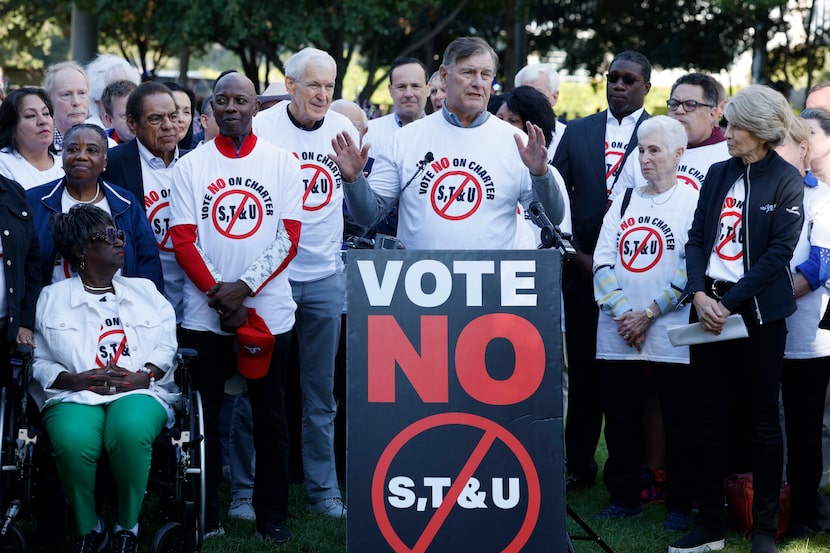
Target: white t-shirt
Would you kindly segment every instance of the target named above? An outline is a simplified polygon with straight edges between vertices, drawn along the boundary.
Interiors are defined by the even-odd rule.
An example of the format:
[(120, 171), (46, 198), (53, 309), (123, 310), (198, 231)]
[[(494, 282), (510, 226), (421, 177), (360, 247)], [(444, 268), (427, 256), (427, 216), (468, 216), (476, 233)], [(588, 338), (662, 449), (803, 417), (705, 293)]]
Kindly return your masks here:
[(303, 198), (303, 224), (297, 256), (288, 267), (291, 281), (310, 281), (322, 279), (336, 272), (341, 262), (340, 252), (343, 238), (343, 201), (342, 178), (338, 167), (327, 155), (333, 152), (331, 141), (339, 132), (347, 132), (357, 144), (358, 138), (357, 131), (349, 119), (339, 113), (331, 111), (326, 113), (322, 126), (311, 131), (298, 128), (289, 118), (287, 111), (290, 102), (285, 102), (257, 115), (254, 120), (254, 132), (261, 139), (292, 152), (300, 161), (305, 192)]
[(61, 178), (65, 175), (62, 163), (61, 156), (51, 155), (54, 164), (51, 168), (41, 171), (32, 165), (16, 151), (10, 151), (7, 147), (0, 151), (0, 174), (19, 183), (26, 190)]
[(105, 367), (110, 360), (119, 367), (135, 372), (131, 359), (127, 338), (120, 316), (115, 294), (109, 292), (101, 295), (87, 293), (88, 297), (87, 303), (96, 311), (100, 321), (96, 353), (94, 359), (90, 360), (90, 366), (101, 368)]
[(730, 157), (727, 146), (726, 141), (695, 148), (686, 149), (679, 163), (677, 171), (677, 176), (678, 180), (698, 190), (702, 185), (710, 167), (715, 163), (723, 161)]
[(394, 112), (379, 118), (369, 120), (367, 128), (367, 134), (364, 136), (363, 143), (370, 145), (370, 156), (374, 158), (389, 139), (404, 126), (399, 125)]
[(408, 249), (513, 249), (516, 244), (517, 224), (521, 221), (517, 214), (517, 204), (527, 208), (533, 197), (530, 172), (522, 162), (513, 135), (526, 136), (510, 124), (490, 115), (481, 126), (470, 128), (457, 127), (447, 122), (442, 112), (437, 112), (404, 127), (394, 135), (377, 157), (368, 183), (376, 193), (387, 198), (395, 197), (410, 178), (416, 173), (418, 163), (430, 151), (434, 159), (416, 179), (400, 194), (398, 237)]
[(164, 282), (164, 294), (174, 308), (176, 315), (177, 323), (181, 323), (183, 307), (183, 292), (185, 275), (175, 258), (172, 239), (169, 234), (170, 220), (170, 193), (173, 171), (178, 160), (178, 147), (169, 166), (164, 166), (164, 161), (154, 155), (136, 138), (139, 152), (144, 193), (144, 197), (140, 199), (143, 204), (158, 247)]
[(564, 134), (567, 125), (557, 119), (555, 124), (554, 131), (551, 142), (548, 148), (548, 152), (549, 164), (552, 165), (556, 150)]
[(706, 273), (711, 279), (736, 283), (744, 276), (743, 253), (743, 243), (744, 237), (742, 220), (744, 203), (746, 194), (744, 177), (740, 176), (732, 186), (724, 199), (719, 220), (719, 231), (709, 258), (708, 268)]
[[(302, 221), (301, 207), (302, 191), (299, 164), (292, 154), (263, 140), (257, 140), (253, 150), (242, 157), (228, 157), (219, 150), (214, 140), (182, 157), (174, 169), (170, 203), (171, 217), (170, 226), (195, 225), (197, 229), (197, 248), (210, 263), (217, 281), (235, 282), (275, 240), (283, 220)], [(295, 307), (286, 269), (277, 274), (254, 296), (245, 299), (244, 305), (255, 308), (274, 335), (286, 332), (293, 327)], [(184, 289), (184, 309), (182, 326), (189, 329), (223, 334), (216, 311), (209, 307), (207, 296), (187, 278)]]
[[(784, 358), (793, 359), (809, 359), (830, 356), (830, 331), (819, 329), (817, 325), (827, 306), (830, 292), (825, 284), (797, 299), (797, 309), (786, 321), (788, 331)], [(805, 187), (803, 204), (805, 217), (801, 233), (790, 263), (791, 273), (796, 274), (796, 267), (808, 259), (812, 245), (830, 250), (830, 186), (820, 181), (816, 187)]]
[[(617, 280), (633, 310), (643, 310), (673, 281), (678, 267), (685, 258), (685, 246), (699, 195), (692, 187), (675, 185), (672, 189), (655, 196), (643, 196), (641, 187), (634, 190), (625, 213), (621, 218), (622, 195), (615, 200), (604, 218), (594, 254), (594, 266), (613, 265)], [(658, 362), (687, 364), (689, 359), (688, 347), (672, 347), (666, 329), (688, 323), (688, 313), (684, 308), (661, 314), (648, 328), (642, 352), (627, 345), (617, 331), (618, 323), (610, 316), (600, 311), (597, 330), (597, 358), (616, 360), (647, 360)]]
[(624, 162), (625, 153), (631, 140), (637, 141), (634, 131), (636, 124), (645, 109), (641, 108), (619, 121), (608, 109), (607, 116), (605, 146), (605, 154), (606, 182), (608, 199), (612, 200), (628, 187), (635, 187), (644, 186), (646, 182), (641, 172), (635, 147)]

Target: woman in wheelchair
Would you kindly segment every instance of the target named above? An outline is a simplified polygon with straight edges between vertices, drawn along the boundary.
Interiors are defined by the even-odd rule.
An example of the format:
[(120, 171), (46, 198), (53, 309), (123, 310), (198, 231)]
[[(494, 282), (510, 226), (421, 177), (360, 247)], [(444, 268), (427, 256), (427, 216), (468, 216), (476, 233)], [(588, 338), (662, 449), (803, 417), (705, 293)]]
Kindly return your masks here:
[(174, 417), (171, 405), (178, 395), (173, 379), (176, 347), (174, 310), (149, 279), (121, 277), (119, 271), (124, 263), (124, 233), (114, 227), (109, 214), (94, 205), (78, 204), (65, 213), (55, 213), (48, 224), (59, 253), (72, 264), (78, 276), (44, 288), (37, 303), (35, 328), (37, 344), (33, 367), (34, 384), (32, 394), (40, 407), (63, 488), (78, 529), (74, 552), (100, 552), (107, 546), (108, 534), (96, 510), (94, 494), (97, 465), (104, 450), (109, 458), (117, 494), (117, 522), (114, 529), (112, 552), (123, 553), (138, 551), (138, 520), (150, 469), (153, 440)]

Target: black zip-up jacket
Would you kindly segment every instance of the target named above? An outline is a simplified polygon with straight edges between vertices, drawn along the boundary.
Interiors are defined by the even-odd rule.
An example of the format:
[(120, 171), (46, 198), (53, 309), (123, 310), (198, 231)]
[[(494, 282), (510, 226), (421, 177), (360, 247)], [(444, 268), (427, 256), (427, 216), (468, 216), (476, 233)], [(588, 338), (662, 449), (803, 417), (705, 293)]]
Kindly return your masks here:
[(8, 326), (6, 339), (13, 344), (20, 326), (34, 330), (35, 309), (40, 290), (40, 265), (39, 246), (33, 220), (33, 211), (30, 206), (23, 188), (16, 182), (0, 176), (0, 239), (3, 249), (2, 263), (5, 276), (6, 288), (0, 292), (6, 294), (7, 306), (7, 317), (0, 324), (6, 323)]
[(742, 175), (745, 181), (746, 197), (742, 211), (744, 276), (721, 299), (722, 304), (733, 314), (750, 301), (757, 324), (784, 319), (795, 311), (796, 306), (789, 264), (800, 234), (803, 218), (803, 180), (797, 170), (772, 150), (763, 160), (746, 165), (736, 157), (713, 165), (708, 172), (703, 185), (686, 246), (686, 255), (688, 279), (685, 295), (690, 298), (696, 291), (705, 291), (704, 277), (715, 241), (719, 237), (720, 227), (719, 221), (724, 200), (731, 187)]

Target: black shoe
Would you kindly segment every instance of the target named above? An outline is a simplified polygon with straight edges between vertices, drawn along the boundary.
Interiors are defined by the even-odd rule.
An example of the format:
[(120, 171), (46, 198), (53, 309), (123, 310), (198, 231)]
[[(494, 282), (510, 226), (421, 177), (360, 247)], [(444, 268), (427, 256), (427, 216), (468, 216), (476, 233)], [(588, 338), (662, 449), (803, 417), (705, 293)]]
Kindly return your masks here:
[(591, 518), (594, 520), (614, 520), (626, 518), (636, 518), (643, 515), (643, 510), (642, 506), (638, 505), (632, 508), (621, 507), (613, 504), (611, 504)]
[(671, 544), (668, 549), (668, 553), (703, 553), (722, 550), (725, 546), (725, 541), (723, 531), (713, 530), (704, 526), (696, 526), (690, 533)]
[(575, 473), (568, 476), (565, 481), (565, 485), (566, 491), (572, 491), (589, 487), (593, 485), (595, 481), (595, 475), (586, 475)]
[(276, 522), (266, 522), (263, 526), (257, 525), (257, 529), (256, 536), (264, 541), (282, 544), (289, 542), (292, 536), (285, 521), (278, 521)]
[(778, 549), (775, 543), (775, 540), (773, 536), (766, 534), (762, 534), (754, 533), (752, 537), (752, 542), (751, 553), (778, 553)]
[(112, 553), (137, 553), (139, 544), (137, 536), (128, 530), (122, 530), (116, 533), (115, 533), (112, 539)]
[(108, 535), (106, 531), (99, 533), (93, 530), (85, 535), (76, 537), (73, 553), (102, 553), (108, 544)]

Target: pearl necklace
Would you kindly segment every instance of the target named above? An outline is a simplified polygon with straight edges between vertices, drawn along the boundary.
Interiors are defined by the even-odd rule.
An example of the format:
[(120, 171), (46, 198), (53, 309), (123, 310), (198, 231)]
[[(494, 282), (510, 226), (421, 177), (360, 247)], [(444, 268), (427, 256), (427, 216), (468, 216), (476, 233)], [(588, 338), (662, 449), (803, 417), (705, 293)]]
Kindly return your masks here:
[(67, 187), (67, 194), (75, 201), (82, 204), (90, 204), (94, 202), (98, 197), (100, 193), (100, 184), (96, 181), (96, 190), (95, 194), (92, 199), (84, 201), (76, 198), (71, 194)]

